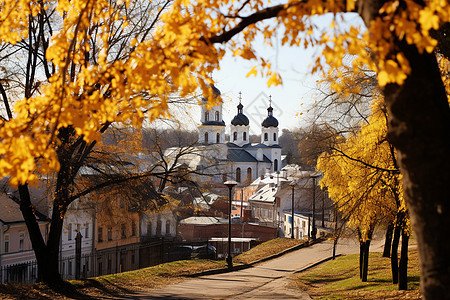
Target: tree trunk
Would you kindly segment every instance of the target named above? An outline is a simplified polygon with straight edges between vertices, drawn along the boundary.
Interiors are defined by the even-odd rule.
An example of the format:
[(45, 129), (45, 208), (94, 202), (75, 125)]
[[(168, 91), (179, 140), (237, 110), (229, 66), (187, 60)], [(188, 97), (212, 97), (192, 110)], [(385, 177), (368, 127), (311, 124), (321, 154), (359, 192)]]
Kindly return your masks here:
[[(450, 251), (450, 240), (441, 238), (450, 236), (450, 190), (447, 186), (450, 181), (450, 144), (450, 109), (446, 93), (439, 70), (435, 53), (419, 52), (414, 45), (408, 45), (404, 40), (395, 40), (395, 49), (404, 53), (410, 65), (411, 71), (402, 85), (390, 84), (385, 87), (383, 91), (389, 114), (388, 139), (398, 150), (398, 158), (400, 169), (403, 175), (404, 198), (407, 203), (412, 226), (417, 241), (421, 266), (421, 290), (424, 299), (450, 299), (450, 260), (447, 255)], [(374, 0), (364, 1), (358, 0), (358, 11), (368, 28), (372, 20), (379, 16), (379, 10), (386, 1)]]
[(412, 70), (402, 87), (392, 86), (385, 89), (385, 97), (390, 113), (389, 139), (398, 150), (399, 163), (403, 176), (404, 197), (407, 203), (412, 225), (417, 241), (421, 265), (421, 288), (424, 299), (450, 299), (450, 261), (447, 256), (450, 251), (450, 240), (443, 238), (450, 236), (450, 190), (447, 185), (450, 180), (450, 145), (450, 109), (437, 65), (435, 54), (419, 54), (415, 48), (400, 44), (411, 65)]
[(45, 268), (40, 268), (39, 266), (46, 266), (46, 245), (41, 233), (38, 222), (36, 218), (34, 213), (34, 209), (32, 205), (28, 187), (27, 185), (20, 185), (18, 189), (20, 197), (20, 209), (29, 233), (30, 238), (35, 255), (38, 266), (38, 281), (41, 281), (43, 278), (41, 271)]
[(402, 236), (401, 253), (399, 267), (399, 290), (407, 290), (407, 275), (408, 253), (408, 248), (409, 236), (407, 232), (403, 229), (402, 232)]
[(364, 278), (363, 277), (364, 262), (365, 248), (365, 242), (361, 241), (360, 242), (360, 250), (359, 259), (359, 263), (360, 279)]
[(369, 250), (371, 241), (369, 238), (364, 244), (364, 252), (363, 267), (362, 278), (361, 276), (362, 282), (367, 282), (368, 271), (369, 255)]
[(394, 234), (392, 243), (391, 260), (392, 280), (393, 284), (397, 284), (398, 282), (398, 248), (400, 237), (401, 229), (400, 227), (397, 223), (394, 230)]
[(394, 226), (393, 222), (390, 222), (386, 231), (385, 242), (384, 246), (383, 257), (390, 257), (391, 253), (392, 240), (393, 234)]

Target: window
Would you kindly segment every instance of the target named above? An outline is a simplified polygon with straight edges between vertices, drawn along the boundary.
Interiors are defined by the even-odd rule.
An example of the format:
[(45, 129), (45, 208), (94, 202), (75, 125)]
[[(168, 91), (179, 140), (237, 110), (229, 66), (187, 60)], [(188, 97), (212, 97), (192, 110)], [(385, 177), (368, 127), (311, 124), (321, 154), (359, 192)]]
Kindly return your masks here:
[(170, 236), (171, 235), (170, 228), (170, 220), (167, 220), (166, 223), (166, 227), (165, 232), (166, 236)]
[(216, 136), (216, 143), (220, 143), (220, 133), (217, 133)]
[(152, 236), (152, 224), (150, 220), (147, 224), (147, 236)]
[(69, 224), (68, 227), (68, 240), (72, 240), (72, 224)]
[(162, 222), (159, 218), (157, 221), (156, 228), (156, 234), (157, 236), (161, 236), (161, 232)]
[(126, 226), (125, 224), (121, 224), (121, 236), (122, 238), (126, 238)]
[(273, 133), (273, 139), (275, 142), (277, 138), (276, 133)]
[(131, 264), (133, 264), (134, 266), (135, 262), (135, 255), (134, 252), (131, 256)]
[(246, 141), (247, 140), (246, 137), (247, 137), (246, 132), (243, 132), (243, 140)]
[(205, 143), (208, 143), (208, 134), (209, 133), (205, 132), (204, 137)]
[(24, 232), (20, 232), (19, 235), (19, 251), (23, 251), (24, 249), (24, 236), (25, 236)]
[(237, 132), (234, 132), (233, 135), (233, 140), (236, 141), (237, 139)]
[(103, 266), (102, 268), (102, 262), (99, 262), (98, 265), (98, 275), (102, 275), (102, 270)]
[(209, 120), (209, 113), (207, 110), (205, 113), (204, 119), (205, 117), (205, 122), (208, 122)]
[(247, 170), (247, 181), (251, 181), (252, 177), (252, 170), (253, 169), (249, 168)]
[(219, 121), (219, 111), (216, 111), (215, 114), (215, 121)]
[(85, 225), (85, 238), (89, 238), (89, 223), (88, 223), (86, 224)]
[(72, 260), (69, 260), (68, 265), (68, 275), (72, 275)]
[(275, 172), (278, 171), (278, 161), (276, 158), (274, 161), (274, 170)]
[(264, 133), (264, 141), (268, 141), (268, 133)]
[(136, 224), (133, 220), (132, 225), (132, 231), (131, 235), (134, 236), (136, 236)]
[(238, 168), (236, 170), (236, 180), (237, 182), (241, 182), (241, 170), (242, 169)]
[(107, 239), (108, 241), (112, 241), (112, 229), (113, 228), (109, 227), (107, 229)]
[(4, 253), (8, 253), (9, 251), (9, 236), (8, 234), (4, 236)]
[(102, 242), (103, 240), (103, 231), (102, 227), (98, 227), (98, 234), (97, 238), (98, 242)]

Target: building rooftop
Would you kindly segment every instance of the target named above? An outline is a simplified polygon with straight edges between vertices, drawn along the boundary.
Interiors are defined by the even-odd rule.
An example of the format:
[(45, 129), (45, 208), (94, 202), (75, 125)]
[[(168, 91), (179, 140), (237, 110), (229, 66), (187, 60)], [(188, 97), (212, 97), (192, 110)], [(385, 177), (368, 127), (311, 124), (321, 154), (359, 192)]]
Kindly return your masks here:
[(225, 223), (229, 222), (227, 221), (229, 220), (218, 217), (200, 216), (194, 216), (182, 220), (178, 223), (183, 224), (202, 225), (208, 225)]

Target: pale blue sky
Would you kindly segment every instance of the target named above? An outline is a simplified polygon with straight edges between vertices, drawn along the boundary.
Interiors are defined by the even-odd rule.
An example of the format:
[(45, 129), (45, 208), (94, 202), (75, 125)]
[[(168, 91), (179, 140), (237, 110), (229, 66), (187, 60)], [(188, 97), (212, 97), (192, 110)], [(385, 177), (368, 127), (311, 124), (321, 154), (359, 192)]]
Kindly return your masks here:
[[(273, 47), (264, 44), (261, 38), (257, 38), (253, 45), (258, 54), (271, 62), (273, 70), (281, 74), (284, 85), (267, 87), (267, 78), (251, 76), (247, 77), (248, 72), (255, 66), (256, 62), (234, 57), (228, 53), (221, 62), (221, 69), (214, 72), (213, 77), (216, 87), (221, 91), (224, 102), (223, 107), (223, 118), (227, 126), (237, 112), (237, 106), (239, 102), (239, 92), (242, 92), (242, 103), (244, 107), (244, 113), (249, 117), (251, 134), (260, 134), (260, 124), (267, 114), (268, 96), (272, 96), (274, 111), (274, 115), (279, 121), (280, 130), (284, 128), (291, 129), (307, 125), (308, 114), (307, 110), (315, 101), (317, 85), (317, 81), (321, 79), (318, 75), (311, 75), (312, 64), (320, 53), (320, 49), (314, 48), (305, 49), (296, 47), (281, 46), (280, 42), (282, 33), (272, 41)], [(183, 112), (190, 116), (190, 120), (183, 123), (192, 129), (200, 123), (200, 107), (190, 107), (189, 112)], [(328, 30), (333, 16), (329, 14), (321, 17), (315, 17), (314, 23), (322, 30)], [(346, 14), (345, 19), (346, 24), (362, 25), (361, 19), (354, 14)]]

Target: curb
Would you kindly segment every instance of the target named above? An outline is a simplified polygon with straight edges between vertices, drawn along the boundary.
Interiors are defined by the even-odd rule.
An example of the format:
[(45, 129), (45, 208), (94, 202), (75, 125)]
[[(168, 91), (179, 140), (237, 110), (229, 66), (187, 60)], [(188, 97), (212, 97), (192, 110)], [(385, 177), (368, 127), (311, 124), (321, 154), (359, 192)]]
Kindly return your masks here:
[[(321, 242), (325, 240), (324, 238), (319, 238), (314, 241), (307, 241), (299, 245), (289, 248), (278, 253), (247, 264), (240, 265), (234, 266), (231, 268), (223, 268), (208, 270), (193, 274), (185, 275), (186, 277), (190, 277), (194, 278), (202, 276), (211, 275), (221, 274), (236, 271), (252, 268), (256, 264), (260, 263), (277, 258), (290, 252), (298, 250), (303, 248), (308, 247)], [(312, 267), (311, 265), (306, 268)], [(327, 258), (328, 260), (332, 258)], [(314, 263), (317, 264), (319, 263)]]
[[(326, 258), (319, 261), (311, 264), (298, 270), (294, 271), (294, 273), (292, 274), (296, 274), (301, 273), (319, 265), (328, 261), (333, 260), (333, 256)], [(336, 257), (335, 258), (342, 256), (342, 254), (338, 254), (334, 256)]]

